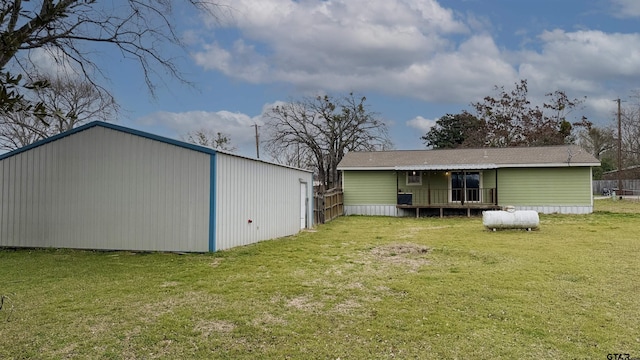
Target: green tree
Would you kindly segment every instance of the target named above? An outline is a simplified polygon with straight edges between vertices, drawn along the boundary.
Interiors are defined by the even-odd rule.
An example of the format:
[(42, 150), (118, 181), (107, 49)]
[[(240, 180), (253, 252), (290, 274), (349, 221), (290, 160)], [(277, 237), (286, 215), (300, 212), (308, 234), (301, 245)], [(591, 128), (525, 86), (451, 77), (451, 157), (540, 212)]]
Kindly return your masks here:
[(615, 170), (616, 168), (616, 162), (612, 154), (607, 154), (600, 159), (601, 163), (601, 166), (593, 168), (593, 180), (601, 180), (604, 173)]
[(483, 146), (483, 143), (478, 143), (478, 138), (477, 133), (482, 132), (483, 124), (477, 117), (465, 111), (459, 114), (447, 114), (436, 121), (436, 125), (429, 130), (426, 135), (420, 137), (424, 141), (427, 147), (432, 147), (436, 149), (466, 147), (474, 147)]
[(39, 119), (43, 119), (46, 115), (46, 111), (43, 103), (31, 101), (22, 94), (23, 89), (30, 90), (37, 90), (48, 87), (48, 83), (39, 81), (27, 82), (23, 80), (22, 74), (14, 75), (8, 72), (4, 72), (0, 67), (0, 116), (17, 112), (25, 113), (27, 112)]

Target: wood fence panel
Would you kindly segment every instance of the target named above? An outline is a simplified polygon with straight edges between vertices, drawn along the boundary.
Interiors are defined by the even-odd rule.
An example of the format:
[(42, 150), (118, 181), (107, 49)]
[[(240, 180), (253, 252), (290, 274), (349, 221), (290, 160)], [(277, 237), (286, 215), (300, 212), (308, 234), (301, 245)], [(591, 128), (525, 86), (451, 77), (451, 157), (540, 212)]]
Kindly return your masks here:
[[(593, 180), (593, 194), (602, 195), (604, 189), (618, 189), (618, 180)], [(623, 190), (625, 191), (625, 195), (640, 195), (640, 179), (628, 179), (622, 180)]]
[(340, 216), (344, 215), (343, 191), (340, 189), (332, 189), (323, 194), (318, 193), (314, 195), (314, 219), (316, 224), (322, 224), (332, 220)]

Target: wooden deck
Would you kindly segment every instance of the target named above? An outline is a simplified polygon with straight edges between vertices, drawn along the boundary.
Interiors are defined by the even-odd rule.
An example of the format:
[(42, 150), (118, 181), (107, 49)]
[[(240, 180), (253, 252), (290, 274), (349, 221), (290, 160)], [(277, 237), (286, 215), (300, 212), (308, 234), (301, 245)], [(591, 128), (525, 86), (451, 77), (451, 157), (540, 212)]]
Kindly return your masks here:
[(472, 211), (492, 210), (501, 209), (497, 204), (497, 188), (478, 188), (472, 189), (460, 188), (462, 189), (413, 189), (409, 192), (399, 192), (397, 195), (397, 203), (396, 207), (399, 209), (415, 209), (416, 213), (416, 217), (420, 217), (420, 209), (438, 209), (440, 217), (444, 217), (445, 210), (454, 210), (459, 213), (461, 209), (466, 212), (467, 216), (471, 216)]
[(426, 205), (422, 204), (410, 205), (399, 204), (395, 206), (400, 209), (416, 209), (416, 217), (419, 218), (421, 209), (438, 209), (440, 217), (444, 217), (445, 210), (465, 210), (468, 217), (470, 217), (472, 211), (495, 210), (501, 209), (501, 207), (495, 204), (477, 203), (468, 203), (463, 205), (459, 203), (450, 203), (446, 204), (434, 204)]

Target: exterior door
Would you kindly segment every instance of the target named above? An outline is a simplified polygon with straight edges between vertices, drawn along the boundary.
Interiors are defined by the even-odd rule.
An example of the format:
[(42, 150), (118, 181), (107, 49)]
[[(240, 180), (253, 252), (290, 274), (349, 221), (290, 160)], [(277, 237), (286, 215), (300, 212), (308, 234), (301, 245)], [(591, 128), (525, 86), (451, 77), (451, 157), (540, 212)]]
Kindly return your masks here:
[(451, 172), (451, 202), (480, 202), (480, 172)]
[(305, 183), (300, 183), (300, 228), (305, 230), (306, 226), (307, 205), (307, 184)]

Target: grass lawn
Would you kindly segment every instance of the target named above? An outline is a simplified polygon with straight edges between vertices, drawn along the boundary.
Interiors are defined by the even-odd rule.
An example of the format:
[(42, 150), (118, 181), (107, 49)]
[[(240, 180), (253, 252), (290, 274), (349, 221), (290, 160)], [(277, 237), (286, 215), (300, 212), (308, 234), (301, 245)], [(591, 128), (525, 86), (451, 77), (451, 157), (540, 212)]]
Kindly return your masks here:
[(542, 215), (540, 231), (485, 231), (480, 218), (422, 218), (344, 217), (299, 235), (212, 254), (180, 254), (12, 249), (0, 250), (0, 294), (5, 298), (0, 311), (0, 358), (106, 358), (121, 359), (185, 358), (370, 359), (606, 359), (609, 353), (629, 353), (632, 358), (640, 355), (640, 202), (597, 200), (594, 215)]

